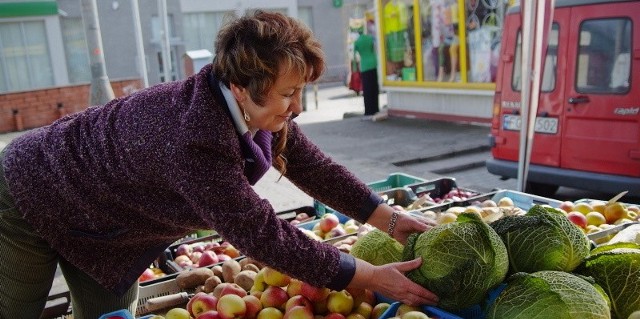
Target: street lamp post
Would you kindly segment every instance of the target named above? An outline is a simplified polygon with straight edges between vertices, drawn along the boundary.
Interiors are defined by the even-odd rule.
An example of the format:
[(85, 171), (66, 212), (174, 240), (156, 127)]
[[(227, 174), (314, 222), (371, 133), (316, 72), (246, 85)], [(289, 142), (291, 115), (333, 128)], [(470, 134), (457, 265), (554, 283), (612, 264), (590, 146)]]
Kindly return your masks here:
[(80, 0), (82, 8), (82, 15), (90, 58), (90, 65), (92, 77), (90, 88), (91, 93), (89, 101), (90, 105), (101, 105), (106, 103), (115, 98), (115, 96), (108, 77), (106, 73), (106, 67), (104, 61), (103, 49), (96, 4), (96, 0)]

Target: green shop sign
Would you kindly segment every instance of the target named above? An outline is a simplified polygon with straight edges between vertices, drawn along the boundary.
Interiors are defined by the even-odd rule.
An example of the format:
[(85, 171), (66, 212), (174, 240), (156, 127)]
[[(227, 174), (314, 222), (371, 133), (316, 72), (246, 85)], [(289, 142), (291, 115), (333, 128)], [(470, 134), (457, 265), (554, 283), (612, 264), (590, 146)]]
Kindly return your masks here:
[(56, 1), (28, 1), (26, 2), (6, 2), (0, 3), (0, 18), (20, 17), (29, 16), (35, 16), (54, 15), (58, 14), (58, 7)]
[(332, 0), (333, 4), (333, 5), (335, 8), (339, 8), (342, 7), (343, 3), (343, 0)]

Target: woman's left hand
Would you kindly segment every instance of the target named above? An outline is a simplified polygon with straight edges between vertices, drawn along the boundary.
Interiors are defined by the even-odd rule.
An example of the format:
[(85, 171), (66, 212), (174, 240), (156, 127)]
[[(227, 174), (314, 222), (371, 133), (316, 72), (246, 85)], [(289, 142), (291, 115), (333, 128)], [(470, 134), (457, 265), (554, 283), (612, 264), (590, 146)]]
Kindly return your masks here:
[(407, 239), (411, 234), (416, 233), (421, 233), (431, 229), (438, 224), (433, 220), (426, 218), (412, 215), (405, 212), (398, 212), (398, 216), (393, 232), (393, 238), (403, 244), (406, 244)]

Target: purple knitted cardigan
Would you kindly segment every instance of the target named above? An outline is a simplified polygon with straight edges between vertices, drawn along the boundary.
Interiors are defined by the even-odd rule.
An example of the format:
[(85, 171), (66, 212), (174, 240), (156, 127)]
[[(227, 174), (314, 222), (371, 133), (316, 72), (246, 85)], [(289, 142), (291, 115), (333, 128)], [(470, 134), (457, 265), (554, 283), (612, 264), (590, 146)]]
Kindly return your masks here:
[[(17, 206), (27, 221), (64, 258), (116, 293), (124, 292), (160, 253), (174, 241), (198, 229), (211, 228), (247, 255), (313, 285), (340, 289), (347, 285), (354, 272), (353, 259), (341, 253), (335, 248), (309, 238), (295, 227), (278, 218), (268, 200), (259, 197), (244, 174), (245, 162), (239, 137), (220, 92), (208, 86), (207, 75), (212, 69), (209, 64), (197, 74), (182, 81), (161, 84), (63, 118), (48, 126), (35, 129), (15, 139), (7, 146), (3, 163), (8, 184)], [(366, 221), (381, 199), (342, 166), (335, 163), (307, 139), (295, 123), (290, 121), (286, 155), (288, 162), (287, 178), (307, 194), (362, 222)]]

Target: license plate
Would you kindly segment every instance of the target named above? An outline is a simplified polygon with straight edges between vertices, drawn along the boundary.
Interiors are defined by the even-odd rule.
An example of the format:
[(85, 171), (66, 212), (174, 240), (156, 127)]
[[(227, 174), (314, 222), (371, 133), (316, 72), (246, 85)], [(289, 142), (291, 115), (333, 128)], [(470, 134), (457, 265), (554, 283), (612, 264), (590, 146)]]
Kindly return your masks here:
[[(556, 134), (558, 130), (558, 119), (550, 117), (537, 117), (535, 123), (534, 131), (538, 133), (552, 134)], [(521, 128), (521, 117), (518, 115), (503, 115), (503, 130), (515, 130), (519, 131)]]

